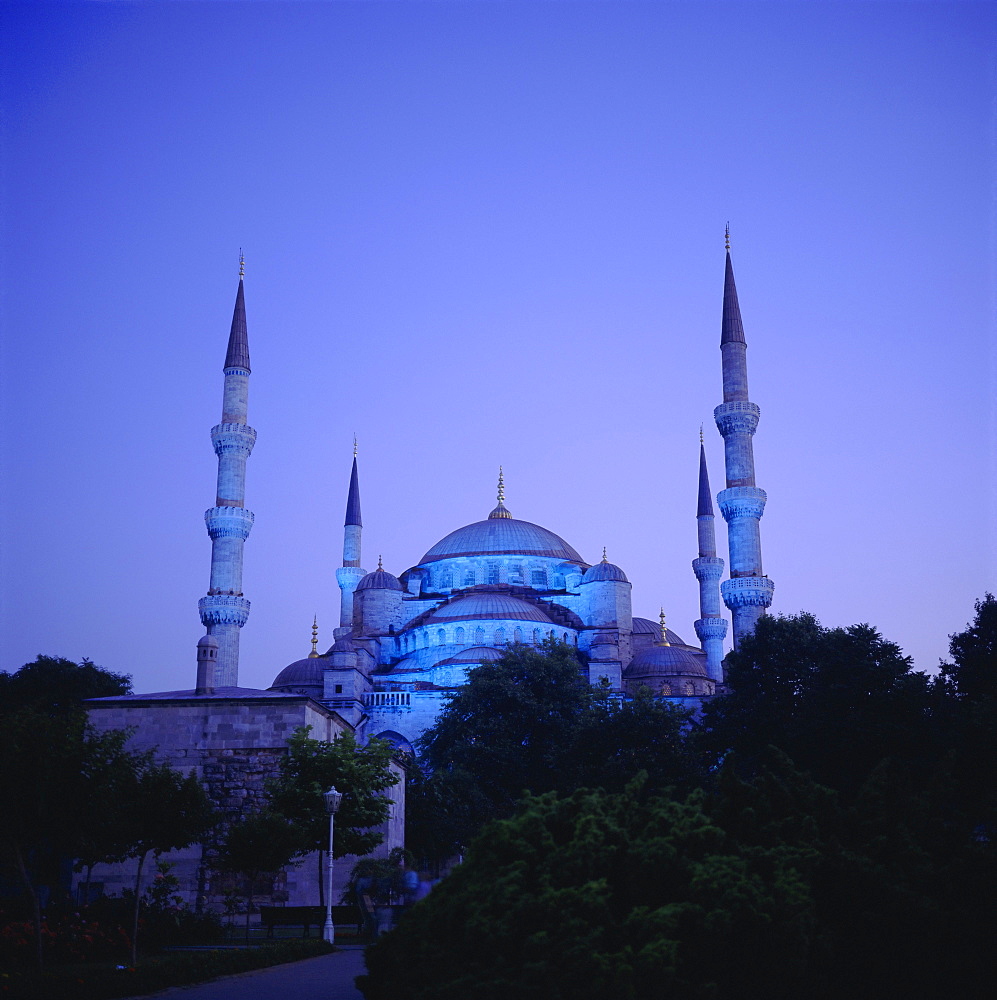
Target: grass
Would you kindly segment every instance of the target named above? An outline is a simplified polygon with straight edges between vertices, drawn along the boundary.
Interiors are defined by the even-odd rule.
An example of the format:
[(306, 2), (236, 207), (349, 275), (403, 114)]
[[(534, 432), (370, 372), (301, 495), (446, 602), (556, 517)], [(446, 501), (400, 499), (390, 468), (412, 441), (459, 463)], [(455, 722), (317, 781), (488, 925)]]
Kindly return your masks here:
[(319, 939), (299, 939), (277, 941), (246, 948), (227, 946), (215, 950), (177, 951), (143, 959), (136, 968), (102, 964), (53, 967), (41, 974), (22, 972), (0, 974), (0, 999), (5, 1000), (109, 1000), (146, 994), (170, 987), (186, 985), (228, 975), (318, 956), (333, 951), (333, 947)]

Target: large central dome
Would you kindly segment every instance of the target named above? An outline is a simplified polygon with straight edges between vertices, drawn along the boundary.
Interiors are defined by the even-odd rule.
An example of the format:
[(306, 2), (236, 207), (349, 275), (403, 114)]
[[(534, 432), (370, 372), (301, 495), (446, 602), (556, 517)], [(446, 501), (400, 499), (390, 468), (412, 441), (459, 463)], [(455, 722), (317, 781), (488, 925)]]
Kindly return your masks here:
[(422, 558), (421, 563), (464, 556), (482, 556), (516, 554), (556, 558), (586, 566), (579, 554), (559, 536), (538, 525), (506, 516), (494, 517), (467, 525), (450, 533), (433, 546)]

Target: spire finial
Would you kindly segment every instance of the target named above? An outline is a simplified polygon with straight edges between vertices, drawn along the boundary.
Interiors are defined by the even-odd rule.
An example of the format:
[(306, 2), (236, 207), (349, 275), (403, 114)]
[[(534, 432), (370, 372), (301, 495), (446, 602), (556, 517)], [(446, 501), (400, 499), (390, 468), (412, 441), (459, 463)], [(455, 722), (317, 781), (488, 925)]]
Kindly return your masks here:
[(356, 458), (358, 453), (357, 437), (355, 433), (353, 436), (353, 457)]
[(242, 248), (240, 248), (239, 255), (239, 275), (240, 281), (244, 278), (245, 274), (245, 259)]
[(699, 434), (701, 448), (704, 444), (704, 439), (703, 424), (701, 423)]
[(383, 556), (379, 555), (378, 560), (378, 571), (383, 571), (382, 557)]
[(661, 640), (660, 645), (666, 646), (670, 645), (667, 638), (666, 617), (663, 607), (661, 607), (659, 615), (661, 632)]
[(309, 654), (309, 658), (317, 658), (319, 655), (317, 651), (318, 637), (317, 615), (313, 617), (311, 644), (311, 651)]
[(503, 467), (500, 465), (499, 470), (497, 492), (497, 505), (489, 515), (489, 519), (504, 518), (511, 518), (512, 516), (508, 511), (504, 505), (505, 492), (504, 483)]
[(725, 250), (729, 252), (730, 248), (730, 240), (729, 221), (725, 227)]
[(605, 546), (603, 548), (602, 556), (602, 560), (600, 560), (604, 563), (608, 562), (607, 557), (607, 550)]

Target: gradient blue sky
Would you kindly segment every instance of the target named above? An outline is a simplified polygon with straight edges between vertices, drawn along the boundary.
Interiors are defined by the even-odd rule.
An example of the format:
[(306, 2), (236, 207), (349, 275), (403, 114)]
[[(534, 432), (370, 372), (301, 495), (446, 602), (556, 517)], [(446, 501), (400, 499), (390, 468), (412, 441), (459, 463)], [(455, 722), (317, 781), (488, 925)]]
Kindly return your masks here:
[(828, 626), (868, 620), (931, 670), (994, 577), (995, 5), (979, 3), (115, 3), (32, 3), (2, 7), (3, 623), (0, 668), (13, 669), (43, 651), (131, 673), (140, 692), (191, 686), (210, 549), (201, 514), (214, 500), (215, 461), (207, 433), (220, 415), (222, 359), (236, 286), (238, 248), (245, 247), (252, 372), (249, 421), (259, 430), (246, 493), (257, 522), (246, 548), (245, 592), (254, 608), (242, 635), (242, 684), (265, 687), (284, 664), (306, 654), (313, 613), (327, 644), (337, 617), (341, 530), (353, 432), (360, 438), (365, 564), (402, 572), (445, 533), (488, 513), (502, 462), (511, 512), (555, 530), (593, 562), (605, 547), (634, 583), (634, 613), (653, 618), (662, 604), (675, 631), (692, 640), (698, 428), (704, 423), (715, 490), (722, 488), (722, 448), (711, 414), (719, 400), (723, 227), (728, 218), (749, 351), (751, 396), (763, 409), (756, 444), (758, 483), (770, 494), (761, 537), (778, 613), (810, 609)]

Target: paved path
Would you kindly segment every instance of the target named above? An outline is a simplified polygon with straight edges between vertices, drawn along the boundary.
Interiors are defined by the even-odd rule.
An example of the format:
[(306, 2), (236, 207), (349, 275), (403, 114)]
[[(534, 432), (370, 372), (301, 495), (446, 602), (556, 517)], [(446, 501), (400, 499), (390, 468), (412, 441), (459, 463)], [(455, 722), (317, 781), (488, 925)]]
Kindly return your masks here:
[(167, 989), (152, 995), (157, 1000), (286, 1000), (363, 1000), (363, 994), (354, 986), (354, 978), (365, 972), (363, 947), (347, 947), (331, 954), (225, 977), (205, 983)]

